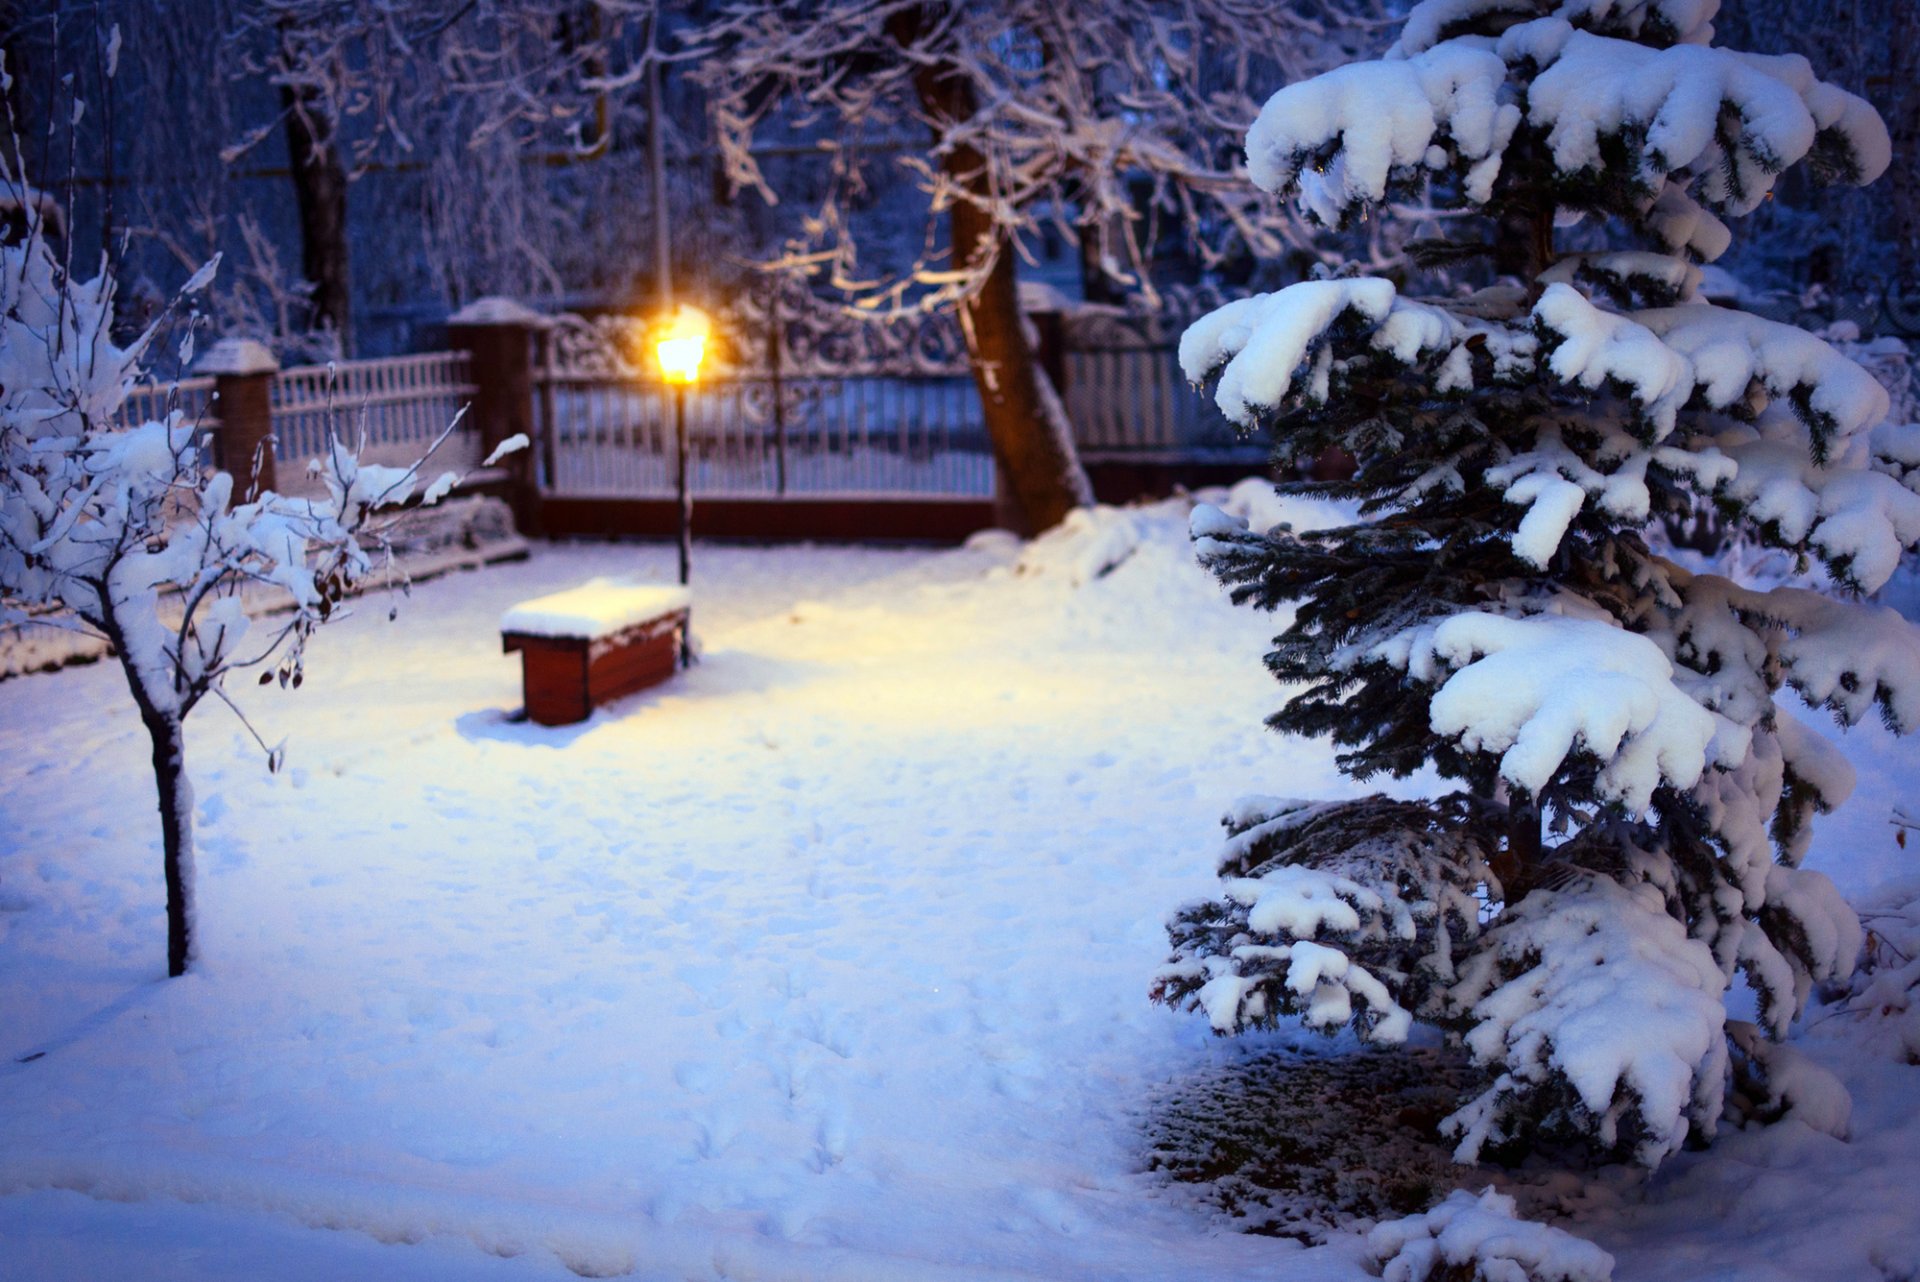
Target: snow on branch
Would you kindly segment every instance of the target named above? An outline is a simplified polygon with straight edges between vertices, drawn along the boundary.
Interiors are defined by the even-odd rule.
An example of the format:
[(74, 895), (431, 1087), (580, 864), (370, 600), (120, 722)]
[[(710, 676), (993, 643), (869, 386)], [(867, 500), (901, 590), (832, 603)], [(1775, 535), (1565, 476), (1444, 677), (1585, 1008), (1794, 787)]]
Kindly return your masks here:
[(1342, 662), (1383, 661), (1408, 672), (1415, 681), (1440, 685), (1429, 706), (1433, 732), (1458, 741), (1466, 751), (1499, 753), (1501, 777), (1528, 793), (1538, 793), (1577, 749), (1600, 760), (1598, 790), (1630, 811), (1644, 810), (1660, 783), (1691, 789), (1711, 761), (1736, 763), (1746, 746), (1728, 723), (1700, 706), (1674, 685), (1674, 667), (1656, 643), (1606, 621), (1545, 615), (1517, 618), (1475, 611), (1400, 633), (1385, 642), (1347, 652)]
[[(1225, 305), (1184, 332), (1179, 347), (1179, 361), (1190, 380), (1198, 383), (1219, 369), (1215, 401), (1231, 421), (1244, 423), (1275, 410), (1287, 399), (1310, 356), (1327, 351), (1324, 340), (1339, 324), (1377, 326), (1387, 316), (1396, 295), (1390, 280), (1360, 279), (1302, 282), (1272, 294), (1257, 295)], [(1326, 360), (1315, 360), (1300, 391), (1306, 398), (1324, 401), (1328, 393)]]
[(1724, 410), (1749, 402), (1757, 391), (1786, 401), (1811, 430), (1816, 460), (1824, 460), (1828, 450), (1885, 419), (1890, 406), (1887, 391), (1871, 373), (1823, 340), (1799, 328), (1735, 310), (1700, 303), (1633, 313), (1633, 320), (1656, 335), (1671, 350), (1687, 359), (1698, 399), (1712, 409)]
[(1545, 68), (1533, 79), (1528, 104), (1528, 123), (1545, 130), (1554, 162), (1563, 179), (1597, 181), (1620, 165), (1606, 159), (1606, 147), (1625, 145), (1628, 174), (1643, 192), (1657, 192), (1668, 175), (1685, 171), (1699, 175), (1697, 196), (1707, 207), (1742, 215), (1751, 211), (1768, 195), (1775, 175), (1811, 153), (1820, 130), (1807, 96), (1819, 99), (1852, 166), (1842, 172), (1854, 181), (1869, 181), (1885, 169), (1890, 152), (1886, 128), (1863, 102), (1855, 113), (1836, 106), (1828, 95), (1851, 97), (1814, 79), (1804, 58), (1759, 59), (1730, 50), (1688, 44), (1656, 50), (1635, 42), (1592, 35), (1557, 19), (1545, 19), (1508, 31), (1501, 48), (1510, 61), (1527, 61)]
[[(1657, 5), (1571, 0), (1548, 13), (1526, 0), (1432, 0), (1413, 9), (1400, 42), (1380, 61), (1350, 64), (1274, 94), (1247, 135), (1249, 174), (1259, 187), (1295, 201), (1311, 220), (1339, 227), (1386, 200), (1390, 190), (1445, 177), (1467, 208), (1492, 202), (1513, 141), (1527, 133), (1542, 136), (1563, 200), (1600, 209), (1650, 205), (1679, 177), (1698, 206), (1735, 215), (1753, 211), (1784, 168), (1809, 158), (1823, 180), (1869, 183), (1887, 168), (1892, 153), (1887, 128), (1867, 102), (1815, 77), (1804, 57), (1755, 55), (1707, 46), (1709, 7), (1696, 0), (1671, 0)], [(1696, 244), (1690, 233), (1668, 240), (1669, 245)]]
[(1656, 440), (1670, 433), (1692, 390), (1691, 366), (1637, 320), (1598, 308), (1570, 284), (1548, 284), (1532, 314), (1550, 339), (1546, 346), (1547, 366), (1556, 378), (1592, 391), (1615, 387), (1623, 388), (1653, 427)]
[(1402, 55), (1418, 54), (1443, 41), (1470, 34), (1496, 34), (1506, 28), (1544, 15), (1555, 17), (1595, 34), (1631, 39), (1654, 45), (1705, 44), (1712, 37), (1711, 21), (1721, 0), (1566, 0), (1557, 4), (1552, 0), (1420, 0), (1411, 9), (1393, 52)]
[(1744, 508), (1769, 543), (1818, 555), (1837, 581), (1863, 592), (1876, 591), (1893, 575), (1904, 550), (1920, 542), (1920, 496), (1884, 473), (1841, 464), (1825, 468), (1811, 462), (1807, 445), (1790, 437), (1784, 441), (1756, 430), (1723, 434), (1718, 445), (1738, 469), (1723, 493)]
[(1407, 803), (1376, 796), (1356, 801), (1317, 804), (1263, 796), (1243, 799), (1223, 820), (1230, 836), (1218, 859), (1224, 897), (1185, 905), (1168, 919), (1175, 952), (1153, 987), (1156, 1000), (1204, 1013), (1217, 1033), (1273, 1024), (1284, 1015), (1298, 1014), (1308, 1026), (1330, 1033), (1351, 1023), (1368, 1041), (1404, 1042), (1416, 1014), (1425, 1014), (1438, 985), (1453, 982), (1457, 954), (1479, 933), (1476, 889), (1491, 877), (1485, 861), (1492, 844), (1458, 803)]
[(1651, 1167), (1678, 1150), (1690, 1132), (1711, 1136), (1720, 1113), (1727, 1071), (1723, 972), (1706, 946), (1690, 937), (1649, 886), (1631, 890), (1607, 879), (1592, 879), (1563, 890), (1538, 890), (1507, 910), (1488, 930), (1487, 944), (1468, 961), (1452, 997), (1470, 1010), (1474, 1025), (1464, 1038), (1476, 1061), (1499, 1072), (1495, 1082), (1443, 1124), (1460, 1139), (1456, 1155), (1465, 1162), (1528, 1126), (1567, 1127), (1591, 1133), (1601, 1145)]
[(1702, 279), (1701, 269), (1684, 258), (1672, 254), (1641, 251), (1618, 251), (1614, 252), (1565, 254), (1539, 278), (1545, 284), (1578, 282), (1599, 288), (1614, 304), (1624, 308), (1638, 302), (1644, 306), (1663, 306), (1692, 301)]
[[(1904, 550), (1920, 542), (1920, 494), (1905, 485), (1902, 458), (1920, 451), (1899, 429), (1878, 429), (1870, 459), (1851, 444), (1887, 414), (1888, 394), (1870, 373), (1823, 341), (1794, 327), (1699, 303), (1620, 315), (1593, 303), (1567, 280), (1586, 268), (1562, 266), (1534, 309), (1549, 372), (1564, 384), (1598, 396), (1612, 389), (1628, 398), (1653, 443), (1667, 441), (1690, 410), (1756, 420), (1751, 427), (1724, 422), (1711, 444), (1647, 449), (1601, 417), (1578, 425), (1598, 442), (1593, 467), (1550, 424), (1539, 429), (1535, 448), (1487, 471), (1487, 480), (1530, 511), (1513, 538), (1516, 556), (1544, 568), (1589, 496), (1614, 519), (1638, 525), (1650, 514), (1646, 470), (1653, 464), (1700, 493), (1717, 493), (1737, 504), (1770, 543), (1819, 555), (1842, 581), (1875, 591), (1893, 573)], [(1686, 281), (1675, 260), (1655, 255), (1618, 255), (1601, 270), (1651, 282)]]
[(1611, 1282), (1614, 1260), (1603, 1249), (1559, 1229), (1517, 1218), (1515, 1199), (1489, 1187), (1478, 1195), (1457, 1189), (1425, 1213), (1380, 1223), (1368, 1232), (1364, 1246), (1371, 1265), (1384, 1282), (1440, 1282), (1455, 1278), (1486, 1282)]
[(1482, 205), (1491, 195), (1503, 152), (1520, 120), (1519, 107), (1499, 100), (1507, 69), (1495, 53), (1462, 43), (1449, 43), (1401, 61), (1358, 62), (1278, 91), (1261, 110), (1247, 136), (1248, 170), (1254, 184), (1277, 195), (1295, 194), (1305, 215), (1326, 226), (1342, 226), (1362, 208), (1384, 202), (1389, 188), (1438, 171), (1462, 169), (1467, 200)]
[(1460, 393), (1476, 386), (1476, 358), (1494, 382), (1516, 380), (1531, 372), (1538, 343), (1531, 331), (1464, 315), (1432, 304), (1399, 298), (1390, 280), (1360, 277), (1309, 281), (1228, 303), (1189, 327), (1182, 335), (1178, 354), (1183, 373), (1197, 385), (1217, 375), (1214, 401), (1231, 422), (1250, 427), (1290, 405), (1323, 405), (1335, 391), (1335, 373), (1368, 358), (1390, 366), (1431, 368), (1439, 393)]
[(1732, 242), (1732, 231), (1720, 218), (1689, 195), (1683, 181), (1670, 177), (1655, 197), (1632, 211), (1649, 234), (1670, 252), (1688, 252), (1703, 262), (1712, 262), (1726, 253)]
[[(998, 0), (990, 5), (928, 6), (913, 0), (833, 0), (797, 11), (774, 0), (754, 0), (721, 8), (703, 24), (680, 33), (717, 125), (721, 161), (730, 183), (773, 202), (779, 197), (755, 146), (774, 131), (829, 121), (843, 141), (831, 144), (827, 191), (777, 266), (826, 278), (863, 309), (890, 315), (973, 295), (993, 264), (930, 231), (910, 267), (878, 271), (862, 263), (851, 207), (870, 190), (872, 157), (882, 153), (926, 192), (933, 217), (963, 205), (993, 227), (997, 252), (1021, 253), (1044, 219), (1088, 247), (1088, 259), (1116, 283), (1153, 296), (1154, 283), (1145, 269), (1162, 224), (1178, 221), (1209, 263), (1238, 246), (1264, 258), (1289, 247), (1316, 252), (1304, 228), (1281, 205), (1247, 186), (1228, 139), (1242, 134), (1257, 110), (1254, 88), (1307, 76), (1341, 57), (1381, 7), (1376, 0), (1320, 0), (1288, 6), (1249, 6), (1241, 0), (1193, 0), (1174, 6), (1073, 5), (1057, 0)], [(922, 136), (932, 137), (925, 153), (890, 153), (867, 145), (875, 137)], [(1140, 179), (1152, 184), (1151, 200), (1141, 207)]]
[(1837, 600), (1815, 591), (1785, 587), (1764, 591), (1742, 588), (1722, 578), (1701, 576), (1686, 586), (1689, 603), (1717, 597), (1759, 629), (1767, 642), (1769, 658), (1778, 664), (1784, 677), (1811, 705), (1829, 707), (1845, 724), (1855, 724), (1877, 707), (1890, 727), (1904, 734), (1920, 728), (1920, 631), (1892, 609), (1871, 603)]

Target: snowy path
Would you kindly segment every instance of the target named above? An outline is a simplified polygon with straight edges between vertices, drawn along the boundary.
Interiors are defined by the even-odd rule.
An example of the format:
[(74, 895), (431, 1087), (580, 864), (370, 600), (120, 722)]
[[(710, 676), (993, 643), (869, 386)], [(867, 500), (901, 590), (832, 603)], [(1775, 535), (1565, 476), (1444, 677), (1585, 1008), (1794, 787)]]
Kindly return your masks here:
[[(1154, 1086), (1237, 1049), (1145, 1001), (1168, 907), (1207, 888), (1216, 815), (1238, 793), (1344, 790), (1323, 747), (1282, 742), (1257, 726), (1277, 694), (1257, 662), (1272, 621), (1228, 607), (1187, 559), (1178, 513), (1160, 513), (1140, 551), (1109, 577), (1077, 589), (1058, 575), (1012, 577), (1007, 546), (953, 553), (700, 548), (695, 619), (708, 655), (695, 672), (563, 731), (511, 724), (518, 676), (492, 628), (508, 604), (603, 573), (669, 574), (665, 548), (541, 548), (532, 562), (424, 585), (390, 625), (376, 603), (318, 640), (305, 689), (243, 692), (268, 739), (291, 736), (290, 771), (276, 780), (224, 710), (203, 711), (189, 737), (201, 824), (202, 966), (185, 980), (162, 984), (159, 864), (141, 741), (116, 670), (104, 666), (0, 685), (0, 1243), (0, 1277), (533, 1277), (625, 1273), (641, 1277), (1358, 1279), (1349, 1245), (1314, 1251), (1226, 1232), (1139, 1172), (1139, 1111)], [(1889, 788), (1915, 776), (1903, 756), (1882, 760)]]

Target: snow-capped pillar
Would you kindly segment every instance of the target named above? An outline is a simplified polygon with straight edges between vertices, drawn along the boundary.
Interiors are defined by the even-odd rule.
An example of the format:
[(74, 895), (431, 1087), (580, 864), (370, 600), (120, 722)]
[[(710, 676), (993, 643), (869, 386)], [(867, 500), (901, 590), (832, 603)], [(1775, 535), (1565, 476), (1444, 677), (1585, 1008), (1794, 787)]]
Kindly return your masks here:
[(215, 436), (215, 463), (235, 478), (237, 494), (246, 497), (276, 488), (276, 461), (272, 433), (271, 384), (281, 366), (267, 346), (251, 339), (229, 337), (219, 340), (198, 363), (195, 372), (215, 378), (215, 408), (220, 426)]
[[(448, 319), (449, 346), (468, 353), (475, 394), (469, 413), (484, 454), (489, 454), (502, 442), (520, 433), (537, 442), (539, 429), (534, 409), (535, 377), (535, 340), (552, 322), (514, 300), (490, 296), (465, 305)], [(509, 454), (503, 462), (506, 473), (505, 495), (521, 532), (536, 532), (538, 495), (533, 463), (537, 450), (528, 449)]]

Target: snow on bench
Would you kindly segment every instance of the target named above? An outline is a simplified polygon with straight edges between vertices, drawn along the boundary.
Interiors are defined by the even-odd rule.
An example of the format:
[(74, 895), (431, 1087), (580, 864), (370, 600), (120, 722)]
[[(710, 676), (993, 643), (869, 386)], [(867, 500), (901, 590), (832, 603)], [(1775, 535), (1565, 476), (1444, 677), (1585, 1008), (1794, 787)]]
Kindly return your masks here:
[(572, 589), (527, 601), (508, 610), (500, 622), (504, 653), (522, 653), (524, 703), (528, 717), (541, 725), (567, 725), (584, 720), (596, 706), (666, 680), (678, 665), (690, 619), (691, 595), (686, 586), (625, 585), (599, 578)]

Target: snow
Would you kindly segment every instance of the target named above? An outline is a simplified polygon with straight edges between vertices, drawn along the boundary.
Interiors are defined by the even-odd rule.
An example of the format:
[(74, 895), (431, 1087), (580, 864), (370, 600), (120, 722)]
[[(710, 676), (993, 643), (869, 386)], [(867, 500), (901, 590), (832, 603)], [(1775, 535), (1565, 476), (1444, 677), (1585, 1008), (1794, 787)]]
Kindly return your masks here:
[(1772, 1042), (1761, 1036), (1757, 1027), (1740, 1021), (1729, 1021), (1729, 1033), (1735, 1045), (1763, 1070), (1766, 1099), (1758, 1104), (1763, 1115), (1786, 1116), (1810, 1128), (1840, 1140), (1848, 1140), (1851, 1128), (1852, 1098), (1842, 1081), (1813, 1058), (1790, 1044)]
[[(1864, 184), (1884, 173), (1892, 157), (1888, 129), (1868, 102), (1816, 77), (1804, 57), (1759, 55), (1712, 47), (1709, 0), (1617, 5), (1614, 0), (1569, 0), (1548, 16), (1521, 0), (1431, 0), (1413, 7), (1400, 40), (1382, 60), (1347, 65), (1280, 89), (1263, 107), (1247, 135), (1248, 177), (1263, 190), (1294, 198), (1305, 216), (1323, 225), (1344, 226), (1359, 211), (1385, 202), (1391, 189), (1450, 171), (1459, 177), (1459, 201), (1472, 208), (1489, 202), (1520, 119), (1544, 134), (1552, 165), (1562, 179), (1601, 182), (1609, 144), (1627, 151), (1624, 177), (1651, 203), (1664, 203), (1658, 218), (1670, 247), (1690, 246), (1709, 260), (1724, 250), (1723, 228), (1705, 209), (1746, 215), (1767, 198), (1780, 171), (1810, 156), (1825, 175)], [(1671, 44), (1635, 39), (1657, 28), (1678, 40)]]
[[(514, 603), (593, 578), (670, 578), (670, 547), (537, 546), (531, 560), (417, 585), (394, 623), (367, 606), (332, 624), (303, 689), (233, 692), (269, 737), (291, 736), (287, 770), (269, 777), (239, 726), (206, 713), (190, 761), (199, 801), (201, 963), (181, 981), (160, 981), (159, 870), (144, 738), (113, 669), (99, 665), (0, 683), (0, 1227), (6, 1278), (560, 1278), (629, 1268), (641, 1278), (1362, 1280), (1357, 1239), (1314, 1249), (1232, 1233), (1140, 1171), (1137, 1111), (1151, 1091), (1245, 1051), (1146, 999), (1169, 905), (1215, 889), (1210, 831), (1223, 805), (1261, 790), (1351, 796), (1327, 745), (1279, 740), (1256, 720), (1282, 697), (1259, 665), (1275, 620), (1231, 605), (1192, 559), (1182, 504), (1128, 512), (1139, 544), (1102, 578), (1014, 574), (1019, 545), (997, 537), (951, 552), (697, 546), (704, 658), (680, 680), (560, 730), (517, 724), (518, 664), (498, 651), (498, 618)], [(1674, 1158), (1646, 1200), (1595, 1184), (1567, 1227), (1616, 1256), (1618, 1282), (1692, 1282), (1710, 1257), (1728, 1278), (1870, 1277), (1868, 1259), (1920, 1259), (1909, 1199), (1920, 1174), (1916, 1070), (1848, 1042), (1863, 1020), (1830, 1019), (1798, 1046), (1842, 1079), (1854, 1102), (1850, 1144), (1789, 1121)], [(1859, 773), (1859, 796), (1816, 835), (1808, 861), (1856, 895), (1915, 865), (1893, 844), (1885, 816), (1920, 777), (1920, 752), (1870, 722), (1845, 735), (1815, 719)], [(1275, 499), (1252, 484), (1205, 497), (1262, 525), (1325, 526), (1338, 509)]]
[(1397, 41), (1388, 57), (1416, 55), (1426, 51), (1456, 30), (1476, 21), (1498, 16), (1533, 17), (1538, 12), (1535, 0), (1419, 0), (1408, 12)]
[(1485, 1282), (1612, 1282), (1614, 1261), (1600, 1248), (1562, 1231), (1516, 1218), (1515, 1200), (1490, 1188), (1477, 1195), (1458, 1189), (1428, 1212), (1379, 1225), (1367, 1235), (1367, 1251), (1379, 1267), (1384, 1282), (1424, 1282), (1443, 1277), (1466, 1276), (1449, 1270), (1474, 1266), (1474, 1277)]
[(1559, 47), (1549, 66), (1534, 79), (1528, 102), (1528, 123), (1546, 130), (1555, 167), (1564, 174), (1599, 171), (1603, 165), (1601, 140), (1634, 125), (1646, 129), (1637, 179), (1649, 190), (1657, 190), (1667, 174), (1688, 170), (1700, 173), (1706, 205), (1744, 214), (1757, 206), (1771, 188), (1773, 175), (1804, 157), (1813, 147), (1817, 125), (1796, 87), (1734, 51), (1687, 44), (1660, 49), (1565, 28), (1561, 19), (1543, 19), (1506, 33), (1502, 46), (1549, 39)]
[(1682, 183), (1669, 179), (1648, 207), (1643, 216), (1649, 229), (1672, 251), (1689, 250), (1705, 263), (1711, 263), (1722, 256), (1731, 247), (1732, 231), (1726, 224), (1687, 193)]
[[(1295, 378), (1314, 349), (1321, 348), (1327, 331), (1345, 317), (1359, 317), (1376, 326), (1387, 317), (1396, 296), (1393, 283), (1382, 278), (1301, 282), (1271, 294), (1260, 294), (1226, 304), (1186, 329), (1179, 343), (1178, 358), (1187, 379), (1197, 384), (1219, 370), (1215, 401), (1230, 421), (1244, 423), (1278, 407), (1295, 389)], [(1324, 401), (1327, 389), (1310, 385), (1305, 394)]]
[(1585, 278), (1593, 278), (1612, 286), (1642, 292), (1659, 291), (1682, 301), (1690, 300), (1702, 286), (1706, 270), (1675, 255), (1640, 251), (1565, 254), (1538, 278), (1545, 283), (1573, 283)]
[(553, 323), (548, 318), (513, 299), (500, 296), (486, 296), (465, 304), (449, 316), (447, 323), (457, 325), (506, 325), (528, 327), (544, 327)]
[(1599, 309), (1570, 284), (1549, 284), (1533, 310), (1535, 319), (1559, 339), (1546, 362), (1556, 378), (1595, 391), (1615, 384), (1629, 389), (1639, 409), (1654, 425), (1660, 438), (1672, 431), (1678, 412), (1692, 392), (1690, 363), (1635, 319)]
[(499, 632), (545, 637), (598, 639), (691, 607), (692, 595), (686, 586), (659, 584), (627, 584), (604, 578), (597, 578), (573, 588), (521, 602), (500, 617)]
[(492, 467), (513, 453), (529, 448), (531, 444), (530, 438), (525, 433), (515, 433), (500, 441), (482, 462), (482, 467)]
[[(1570, 1083), (1602, 1144), (1629, 1146), (1635, 1159), (1650, 1166), (1678, 1151), (1691, 1132), (1713, 1135), (1727, 1071), (1723, 974), (1709, 949), (1672, 918), (1651, 886), (1631, 890), (1597, 877), (1560, 891), (1537, 890), (1508, 910), (1489, 931), (1497, 946), (1478, 952), (1465, 965), (1455, 995), (1479, 1020), (1465, 1038), (1477, 1061), (1500, 1073), (1494, 1084), (1448, 1119), (1446, 1127), (1461, 1136), (1459, 1157), (1470, 1160), (1502, 1133), (1505, 1115), (1533, 1091), (1548, 1089), (1557, 1075)], [(1632, 1022), (1618, 1018), (1623, 1006), (1636, 1012)]]
[(1072, 509), (1060, 523), (1023, 548), (1015, 563), (1015, 574), (1059, 577), (1075, 588), (1109, 574), (1135, 551), (1141, 538), (1136, 517), (1126, 510), (1104, 506)]
[(1538, 568), (1545, 568), (1585, 501), (1585, 494), (1580, 486), (1553, 474), (1535, 471), (1506, 488), (1504, 495), (1506, 501), (1528, 505), (1528, 511), (1515, 532), (1512, 543), (1516, 555)]
[(1715, 717), (1673, 685), (1674, 667), (1653, 641), (1605, 622), (1550, 616), (1517, 618), (1470, 611), (1421, 627), (1373, 647), (1370, 654), (1405, 667), (1416, 680), (1441, 684), (1430, 703), (1434, 733), (1458, 739), (1467, 750), (1501, 752), (1500, 776), (1530, 793), (1539, 790), (1577, 747), (1604, 763), (1598, 780), (1601, 791), (1634, 811), (1644, 810), (1661, 780), (1686, 789), (1701, 779), (1718, 729)]
[(196, 368), (199, 374), (238, 376), (272, 374), (280, 369), (279, 361), (265, 344), (252, 339), (233, 337), (219, 339), (200, 359)]
[[(1196, 1028), (1146, 1002), (1165, 907), (1212, 881), (1204, 857), (1183, 859), (1224, 801), (1289, 767), (1310, 788), (1336, 779), (1328, 753), (1299, 761), (1247, 718), (1271, 687), (1258, 663), (1268, 622), (1229, 607), (1191, 561), (1182, 509), (1152, 518), (1153, 541), (1085, 588), (1013, 572), (1004, 540), (951, 554), (698, 547), (704, 659), (670, 690), (629, 699), (568, 731), (517, 725), (518, 664), (498, 652), (497, 620), (514, 602), (596, 576), (671, 576), (670, 548), (541, 548), (531, 561), (417, 587), (392, 626), (376, 608), (337, 623), (303, 689), (235, 692), (269, 735), (291, 734), (289, 770), (269, 778), (233, 724), (206, 719), (192, 764), (200, 797), (203, 964), (179, 983), (156, 984), (157, 870), (139, 729), (101, 667), (0, 684), (0, 724), (40, 723), (113, 773), (103, 789), (74, 789), (50, 738), (5, 736), (1, 885), (28, 906), (0, 914), (5, 1069), (0, 1186), (140, 1198), (127, 1215), (180, 1199), (400, 1242), (384, 1275), (518, 1243), (521, 1276), (564, 1276), (562, 1258), (637, 1260), (641, 1276), (950, 1277), (1267, 1277), (1274, 1243), (1221, 1237), (1138, 1175), (1127, 1108), (1207, 1049)], [(1299, 1265), (1304, 1278), (1352, 1276), (1348, 1260), (1333, 1253)], [(30, 1211), (0, 1236), (37, 1238)], [(1193, 728), (1174, 709), (1212, 708)]]
[(1390, 183), (1449, 164), (1447, 148), (1468, 165), (1468, 198), (1484, 203), (1499, 172), (1499, 159), (1521, 117), (1518, 106), (1498, 100), (1507, 69), (1495, 53), (1463, 42), (1450, 42), (1402, 60), (1350, 64), (1280, 90), (1263, 107), (1247, 135), (1248, 172), (1255, 185), (1279, 195), (1297, 187), (1301, 209), (1322, 223), (1338, 226), (1352, 207), (1383, 201)]
[(1733, 405), (1757, 386), (1804, 412), (1823, 444), (1829, 437), (1846, 438), (1878, 425), (1888, 414), (1889, 400), (1886, 390), (1868, 371), (1821, 339), (1798, 328), (1732, 309), (1699, 304), (1636, 313), (1633, 319), (1659, 336), (1664, 345), (1691, 361), (1691, 373), (1705, 403), (1719, 410)]

